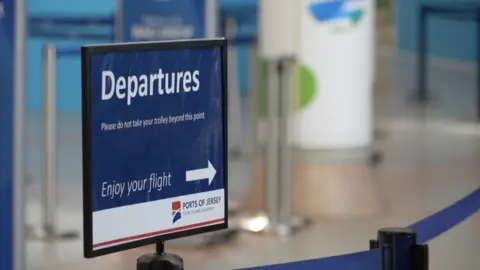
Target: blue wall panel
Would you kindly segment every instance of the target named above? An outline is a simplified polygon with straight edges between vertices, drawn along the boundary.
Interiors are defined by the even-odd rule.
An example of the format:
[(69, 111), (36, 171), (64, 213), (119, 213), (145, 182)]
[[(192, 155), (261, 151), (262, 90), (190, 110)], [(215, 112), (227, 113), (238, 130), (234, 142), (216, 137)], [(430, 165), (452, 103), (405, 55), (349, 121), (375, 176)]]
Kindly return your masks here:
[(73, 14), (86, 14), (91, 16), (95, 15), (100, 15), (111, 14), (115, 10), (116, 4), (116, 0), (83, 0), (79, 1), (65, 0), (30, 0), (28, 5), (28, 9), (30, 14), (60, 14), (64, 13)]
[[(474, 61), (476, 58), (476, 27), (475, 22), (467, 20), (460, 20), (444, 16), (432, 15), (428, 17), (427, 28), (429, 46), (428, 48), (431, 54), (436, 56), (467, 61)], [(460, 3), (467, 0), (396, 0), (397, 10), (397, 28), (398, 46), (402, 49), (416, 51), (416, 46), (419, 22), (418, 13), (420, 1), (428, 1), (428, 3)], [(480, 5), (480, 0), (472, 0), (476, 2)]]
[[(42, 16), (48, 16), (53, 14), (55, 16), (70, 15), (91, 17), (98, 16), (103, 17), (112, 15), (116, 7), (116, 0), (93, 0), (71, 1), (45, 0), (29, 0), (29, 15)], [(28, 59), (28, 67), (27, 98), (28, 108), (31, 110), (40, 110), (43, 101), (42, 86), (43, 79), (42, 74), (42, 48), (45, 43), (53, 43), (59, 46), (78, 47), (83, 44), (104, 42), (106, 41), (75, 41), (48, 39), (30, 38), (27, 45)], [(57, 101), (60, 110), (80, 110), (81, 101), (80, 56), (59, 56), (57, 64), (57, 88), (58, 94)]]
[[(116, 0), (89, 0), (75, 1), (43, 0), (29, 0), (29, 15), (41, 16), (42, 15), (48, 16), (49, 15), (60, 16), (65, 15), (86, 16), (88, 17), (99, 16), (103, 17), (112, 15), (116, 9), (117, 4)], [(89, 43), (89, 41), (65, 41), (50, 39), (30, 38), (28, 42), (28, 77), (29, 79), (27, 84), (28, 108), (33, 111), (41, 109), (43, 95), (42, 80), (42, 46), (46, 43), (52, 42), (60, 46), (78, 46)], [(61, 110), (80, 110), (80, 91), (81, 87), (80, 74), (80, 58), (74, 56), (60, 57), (57, 63), (58, 108)], [(247, 47), (243, 46), (239, 51), (239, 56), (240, 88), (244, 94), (248, 88), (247, 59)], [(223, 6), (243, 6), (256, 5), (257, 0), (219, 0), (219, 4)], [(92, 40), (91, 43), (106, 42)]]
[[(35, 38), (31, 38), (28, 43), (28, 57), (29, 61), (28, 70), (29, 77), (27, 89), (28, 101), (28, 107), (33, 110), (41, 108), (43, 100), (43, 91), (42, 48), (45, 43), (54, 42), (59, 50), (63, 48), (78, 48), (85, 44), (101, 43), (105, 41), (91, 40), (76, 41), (72, 40), (56, 40)], [(80, 110), (81, 106), (81, 64), (79, 55), (63, 55), (58, 52), (57, 59), (57, 105), (59, 110)]]

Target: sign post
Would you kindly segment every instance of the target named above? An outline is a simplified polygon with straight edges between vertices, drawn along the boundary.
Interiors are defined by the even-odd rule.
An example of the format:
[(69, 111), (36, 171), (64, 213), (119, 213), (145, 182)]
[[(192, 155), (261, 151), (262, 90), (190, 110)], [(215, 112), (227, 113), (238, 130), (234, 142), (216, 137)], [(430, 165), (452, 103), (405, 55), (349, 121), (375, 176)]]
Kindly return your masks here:
[[(184, 41), (131, 43), (87, 46), (82, 48), (82, 76), (83, 150), (84, 254), (89, 258), (150, 244), (157, 243), (157, 253), (140, 257), (136, 269), (181, 269), (181, 259), (177, 256), (164, 254), (163, 241), (228, 228), (227, 169), (227, 118), (226, 39), (205, 39)], [(160, 262), (168, 261), (167, 268), (152, 267)]]

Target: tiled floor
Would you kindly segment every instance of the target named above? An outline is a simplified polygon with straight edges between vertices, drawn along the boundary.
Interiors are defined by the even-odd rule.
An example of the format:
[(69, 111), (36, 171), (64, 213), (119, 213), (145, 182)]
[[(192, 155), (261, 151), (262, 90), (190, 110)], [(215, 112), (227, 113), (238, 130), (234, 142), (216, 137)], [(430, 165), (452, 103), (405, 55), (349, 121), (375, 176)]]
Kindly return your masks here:
[[(436, 100), (432, 107), (422, 110), (406, 102), (407, 91), (412, 85), (412, 63), (406, 56), (395, 62), (394, 54), (386, 51), (379, 59), (379, 86), (376, 92), (376, 120), (378, 128), (385, 132), (385, 137), (375, 143), (376, 148), (381, 150), (386, 158), (378, 168), (368, 168), (370, 193), (377, 197), (377, 211), (363, 217), (323, 218), (314, 221), (312, 225), (291, 238), (283, 239), (257, 235), (242, 235), (237, 242), (208, 249), (178, 247), (169, 249), (185, 258), (186, 269), (198, 270), (229, 269), (281, 262), (323, 257), (368, 249), (368, 240), (375, 237), (377, 229), (386, 226), (399, 226), (408, 225), (452, 203), (480, 186), (480, 125), (472, 121), (474, 109), (474, 81), (473, 72), (437, 67), (431, 72), (432, 88), (436, 90)], [(60, 116), (59, 135), (59, 183), (60, 187), (59, 220), (60, 228), (81, 230), (81, 164), (79, 115), (66, 113)], [(143, 253), (152, 252), (152, 246), (89, 260), (82, 259), (82, 240), (65, 242), (45, 243), (35, 241), (28, 241), (28, 269), (58, 269), (121, 270), (134, 269), (136, 258)], [(480, 269), (480, 218), (478, 214), (431, 242), (431, 270), (449, 270), (453, 269), (472, 270)], [(30, 118), (29, 147), (29, 171), (32, 177), (32, 183), (28, 190), (28, 220), (30, 224), (39, 224), (40, 216), (39, 201), (41, 172), (40, 137), (40, 119), (33, 113)], [(241, 180), (251, 175), (248, 163), (233, 162), (230, 180), (234, 187), (232, 191), (237, 199), (243, 198), (245, 191), (241, 190)], [(346, 193), (354, 191), (347, 184), (343, 189)]]

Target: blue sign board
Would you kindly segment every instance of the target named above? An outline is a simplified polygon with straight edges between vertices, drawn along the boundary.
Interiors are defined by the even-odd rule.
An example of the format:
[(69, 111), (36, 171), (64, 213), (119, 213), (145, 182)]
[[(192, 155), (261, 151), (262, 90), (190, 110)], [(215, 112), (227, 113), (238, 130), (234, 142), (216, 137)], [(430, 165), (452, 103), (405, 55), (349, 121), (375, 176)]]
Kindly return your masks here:
[(226, 228), (227, 224), (227, 175), (226, 54), (226, 41), (222, 39), (174, 42), (156, 42), (87, 46), (82, 48), (83, 110), (84, 212), (85, 256), (92, 257), (166, 240)]
[(209, 37), (207, 20), (213, 18), (214, 14), (207, 15), (209, 9), (208, 0), (121, 0), (120, 5), (120, 13), (119, 18), (121, 26), (120, 33), (122, 41), (147, 41), (168, 40), (193, 39)]
[(14, 35), (15, 9), (13, 0), (0, 0), (0, 121), (1, 125), (0, 132), (0, 211), (1, 215), (0, 222), (0, 260), (1, 268), (7, 270), (13, 269), (12, 263), (13, 237), (13, 195), (13, 165), (12, 161), (13, 153), (13, 115), (14, 59)]

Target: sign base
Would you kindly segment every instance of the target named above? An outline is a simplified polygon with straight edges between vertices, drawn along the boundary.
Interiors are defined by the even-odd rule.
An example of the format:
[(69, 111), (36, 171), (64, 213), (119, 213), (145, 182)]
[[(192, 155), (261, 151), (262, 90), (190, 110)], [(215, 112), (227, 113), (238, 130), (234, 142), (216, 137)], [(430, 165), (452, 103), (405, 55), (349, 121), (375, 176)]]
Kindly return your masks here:
[(165, 243), (161, 242), (156, 245), (156, 254), (145, 254), (138, 258), (137, 263), (137, 270), (184, 270), (183, 263), (183, 259), (175, 254), (168, 254), (164, 252), (164, 244)]

